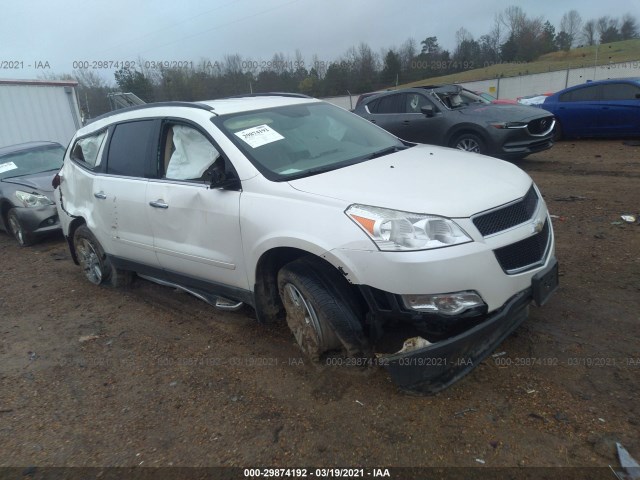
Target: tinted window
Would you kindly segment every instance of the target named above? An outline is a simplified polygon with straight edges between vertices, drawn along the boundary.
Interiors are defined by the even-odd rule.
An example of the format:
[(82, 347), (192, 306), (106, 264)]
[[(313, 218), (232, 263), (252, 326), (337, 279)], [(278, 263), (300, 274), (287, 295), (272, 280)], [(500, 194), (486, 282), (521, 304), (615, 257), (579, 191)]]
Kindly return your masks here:
[(425, 96), (415, 93), (408, 93), (404, 95), (405, 97), (405, 107), (404, 112), (409, 113), (421, 113), (421, 108), (425, 106), (432, 106), (432, 104), (427, 100)]
[(167, 124), (164, 129), (163, 137), (164, 143), (164, 149), (161, 157), (163, 161), (162, 169), (165, 173), (163, 178), (181, 180), (202, 180), (205, 172), (220, 156), (219, 152), (205, 136), (197, 130), (189, 126), (177, 124)]
[(72, 160), (80, 162), (85, 166), (91, 169), (94, 169), (100, 165), (102, 155), (101, 149), (107, 134), (106, 130), (78, 140), (73, 147), (70, 155)]
[(602, 96), (603, 100), (632, 100), (637, 98), (636, 95), (640, 94), (640, 89), (636, 86), (629, 84), (623, 83), (618, 84), (606, 84), (602, 86)]
[(561, 95), (560, 100), (562, 102), (589, 101), (598, 100), (598, 88), (597, 84), (596, 86), (590, 86), (574, 90)]
[(404, 105), (402, 101), (404, 95), (398, 94), (385, 96), (379, 99), (373, 104), (369, 104), (369, 109), (371, 113), (384, 114), (400, 113), (404, 113)]
[(145, 166), (147, 159), (149, 142), (153, 127), (154, 121), (150, 120), (118, 124), (115, 128), (112, 139), (110, 143), (107, 164), (107, 173), (126, 176), (143, 177), (145, 173)]

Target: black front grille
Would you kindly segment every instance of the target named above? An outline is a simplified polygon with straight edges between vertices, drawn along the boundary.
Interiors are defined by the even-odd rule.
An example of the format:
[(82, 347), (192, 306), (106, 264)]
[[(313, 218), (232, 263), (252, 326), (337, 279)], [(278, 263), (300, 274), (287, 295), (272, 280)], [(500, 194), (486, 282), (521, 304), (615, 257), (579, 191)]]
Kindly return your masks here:
[(553, 116), (548, 116), (543, 118), (535, 119), (528, 123), (527, 128), (530, 134), (535, 135), (543, 135), (549, 133), (553, 122)]
[(507, 273), (516, 273), (517, 270), (524, 271), (528, 269), (524, 267), (533, 268), (542, 262), (547, 249), (550, 237), (549, 232), (549, 224), (547, 220), (540, 232), (528, 238), (504, 247), (499, 248), (494, 251), (495, 256), (503, 270)]
[(516, 202), (499, 209), (474, 217), (473, 222), (483, 236), (487, 236), (510, 228), (523, 223), (531, 219), (537, 208), (538, 202), (538, 195), (532, 185), (526, 195), (520, 200)]

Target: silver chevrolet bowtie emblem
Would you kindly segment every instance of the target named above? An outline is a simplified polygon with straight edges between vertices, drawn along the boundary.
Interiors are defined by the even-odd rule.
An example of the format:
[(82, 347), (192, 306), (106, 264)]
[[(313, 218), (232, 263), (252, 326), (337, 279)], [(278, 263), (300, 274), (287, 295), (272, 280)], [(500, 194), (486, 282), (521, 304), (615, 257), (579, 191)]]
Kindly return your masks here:
[(541, 220), (539, 219), (532, 223), (532, 233), (536, 234), (541, 232), (542, 231), (544, 226), (544, 222)]

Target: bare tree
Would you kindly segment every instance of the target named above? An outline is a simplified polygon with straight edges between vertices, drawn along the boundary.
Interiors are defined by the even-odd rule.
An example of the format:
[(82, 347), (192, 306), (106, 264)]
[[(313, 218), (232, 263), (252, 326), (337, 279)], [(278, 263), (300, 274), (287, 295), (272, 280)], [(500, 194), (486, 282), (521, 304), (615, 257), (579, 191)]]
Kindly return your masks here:
[(587, 21), (584, 25), (582, 29), (582, 38), (585, 43), (590, 46), (596, 44), (597, 26), (596, 21), (592, 19), (592, 20)]
[(224, 63), (223, 70), (224, 74), (228, 75), (239, 74), (243, 73), (242, 63), (242, 58), (238, 53), (230, 55), (224, 55)]
[(561, 20), (560, 25), (560, 31), (565, 32), (570, 40), (572, 45), (577, 41), (578, 33), (580, 32), (582, 25), (582, 19), (580, 15), (577, 10), (571, 10), (564, 14)]
[(402, 71), (405, 72), (411, 70), (411, 64), (417, 53), (416, 39), (412, 38), (408, 38), (401, 46), (398, 51), (400, 58)]
[(312, 54), (312, 64), (310, 70), (313, 68), (319, 79), (324, 79), (328, 66), (328, 62), (320, 60), (317, 54)]
[(78, 69), (73, 71), (73, 76), (80, 85), (85, 88), (102, 88), (107, 86), (105, 79), (100, 76), (95, 70), (83, 69)]
[(508, 6), (500, 16), (500, 20), (504, 26), (506, 26), (508, 30), (508, 36), (519, 37), (523, 29), (524, 29), (527, 18), (525, 13), (521, 7), (517, 6)]

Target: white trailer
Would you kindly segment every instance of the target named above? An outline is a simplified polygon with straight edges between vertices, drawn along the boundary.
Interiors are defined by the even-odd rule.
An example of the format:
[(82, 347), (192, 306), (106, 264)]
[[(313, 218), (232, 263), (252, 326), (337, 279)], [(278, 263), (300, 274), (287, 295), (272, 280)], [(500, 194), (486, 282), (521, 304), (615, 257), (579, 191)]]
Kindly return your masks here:
[(71, 81), (13, 80), (0, 79), (0, 147), (32, 141), (55, 141), (66, 147), (71, 138), (82, 125), (76, 93), (77, 82)]

